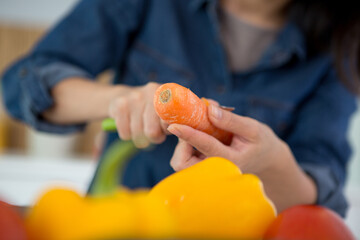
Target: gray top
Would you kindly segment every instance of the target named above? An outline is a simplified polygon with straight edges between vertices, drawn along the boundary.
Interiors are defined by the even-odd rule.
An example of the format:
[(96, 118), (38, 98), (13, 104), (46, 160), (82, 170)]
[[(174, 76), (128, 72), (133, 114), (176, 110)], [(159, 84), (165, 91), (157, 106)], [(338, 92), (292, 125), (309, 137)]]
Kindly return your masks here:
[(219, 6), (218, 11), (218, 17), (220, 28), (221, 38), (227, 58), (227, 60), (230, 71), (235, 72), (239, 72), (249, 70), (255, 66), (261, 58), (264, 52), (275, 39), (275, 38), (279, 30), (266, 29), (252, 25), (238, 18)]

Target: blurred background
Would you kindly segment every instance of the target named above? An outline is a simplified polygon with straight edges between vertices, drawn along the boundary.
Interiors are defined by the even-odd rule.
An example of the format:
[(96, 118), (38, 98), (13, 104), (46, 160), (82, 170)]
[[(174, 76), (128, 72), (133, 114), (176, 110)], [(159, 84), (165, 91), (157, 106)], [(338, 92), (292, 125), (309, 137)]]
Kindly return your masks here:
[[(2, 105), (0, 92), (0, 197), (16, 205), (31, 205), (40, 192), (50, 184), (64, 184), (85, 192), (94, 171), (100, 148), (102, 136), (99, 123), (90, 123), (84, 132), (66, 136), (57, 136), (34, 132), (24, 125), (11, 119), (6, 113)], [(26, 53), (43, 34), (50, 27), (65, 15), (77, 1), (75, 0), (0, 0), (0, 74), (2, 74), (5, 68), (16, 59)], [(349, 170), (349, 175), (346, 192), (351, 205), (346, 221), (360, 240), (360, 109), (352, 118), (349, 138), (353, 146), (354, 151)], [(110, 79), (110, 74), (105, 73), (99, 80), (106, 82)]]
[[(0, 107), (0, 198), (16, 205), (32, 205), (39, 194), (47, 187), (52, 184), (61, 185), (68, 185), (81, 192), (86, 191), (93, 174), (101, 145), (101, 138), (100, 123), (90, 123), (84, 132), (68, 135), (54, 135), (36, 132), (9, 117), (1, 102)], [(18, 58), (27, 53), (48, 28), (54, 24), (69, 11), (76, 1), (72, 0), (64, 0), (60, 1), (52, 0), (0, 0), (0, 74), (2, 75), (5, 69)], [(99, 81), (107, 81), (110, 77), (104, 74)]]

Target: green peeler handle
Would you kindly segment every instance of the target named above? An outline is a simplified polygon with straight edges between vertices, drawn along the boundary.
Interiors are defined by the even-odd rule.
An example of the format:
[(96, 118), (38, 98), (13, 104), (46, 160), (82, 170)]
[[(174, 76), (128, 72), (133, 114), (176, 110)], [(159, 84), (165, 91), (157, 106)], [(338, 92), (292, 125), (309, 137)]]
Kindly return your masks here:
[(112, 132), (116, 131), (117, 128), (116, 127), (115, 120), (111, 118), (108, 118), (103, 120), (101, 125), (102, 129), (102, 130), (110, 132)]
[[(118, 187), (124, 168), (126, 164), (139, 150), (135, 146), (132, 141), (123, 141), (119, 139), (113, 142), (106, 151), (103, 155), (100, 160), (94, 177), (88, 191), (88, 194), (94, 196), (108, 195), (113, 193)], [(105, 131), (112, 132), (116, 131), (116, 125), (113, 119), (108, 118), (102, 121), (102, 129)]]
[(97, 170), (92, 183), (89, 189), (88, 194), (95, 196), (100, 196), (112, 194), (118, 187), (122, 177), (123, 172), (127, 162), (138, 152), (138, 150), (131, 141), (123, 141), (119, 140), (114, 141), (104, 154), (100, 160)]

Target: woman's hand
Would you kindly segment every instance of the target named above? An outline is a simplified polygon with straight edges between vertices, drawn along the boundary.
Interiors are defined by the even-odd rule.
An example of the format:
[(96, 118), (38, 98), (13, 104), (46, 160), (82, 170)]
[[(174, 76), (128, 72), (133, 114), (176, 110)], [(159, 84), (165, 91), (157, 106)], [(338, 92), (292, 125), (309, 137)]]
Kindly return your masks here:
[(54, 105), (43, 113), (43, 117), (50, 122), (57, 124), (73, 124), (99, 120), (109, 117), (114, 118), (120, 138), (127, 140), (132, 139), (135, 145), (139, 148), (145, 148), (151, 143), (160, 143), (165, 140), (167, 131), (167, 124), (163, 123), (157, 115), (153, 106), (153, 99), (155, 91), (159, 85), (158, 83), (149, 83), (143, 86), (135, 87), (120, 84), (114, 85), (107, 85), (81, 78), (68, 78), (56, 85), (52, 90), (52, 95), (54, 99)]
[(137, 148), (144, 148), (148, 147), (150, 143), (161, 143), (166, 139), (167, 126), (157, 115), (154, 109), (153, 102), (154, 93), (160, 84), (152, 82), (140, 87), (129, 88), (128, 92), (116, 98), (110, 103), (109, 110), (109, 116), (115, 120), (118, 133), (121, 139), (126, 140), (132, 139)]
[(315, 204), (317, 196), (316, 186), (313, 180), (307, 175), (302, 170), (297, 163), (288, 145), (276, 136), (272, 130), (267, 126), (253, 119), (247, 117), (243, 117), (221, 109), (222, 108), (212, 105), (209, 108), (209, 116), (210, 120), (215, 126), (233, 133), (234, 135), (231, 144), (228, 146), (223, 144), (213, 137), (209, 135), (184, 125), (173, 124), (168, 127), (168, 130), (179, 138), (179, 142), (176, 148), (170, 163), (174, 170), (178, 171), (188, 167), (200, 161), (206, 157), (214, 156), (218, 156), (226, 158), (233, 162), (245, 173), (252, 173), (257, 175), (263, 182), (265, 191), (269, 197), (274, 203), (279, 212), (289, 207), (300, 204)]
[[(171, 160), (171, 166), (177, 171), (192, 165), (206, 157), (215, 156), (225, 157), (233, 162), (244, 172), (249, 172), (259, 174), (269, 169), (279, 166), (281, 158), (285, 155), (289, 156), (287, 145), (275, 135), (271, 129), (266, 125), (261, 123), (254, 119), (237, 115), (213, 105), (209, 105), (209, 116), (210, 120), (215, 126), (233, 133), (234, 135), (230, 146), (226, 146), (213, 137), (209, 135), (184, 125), (173, 124), (169, 126), (168, 130), (175, 135), (179, 137), (179, 142), (176, 148), (173, 156)], [(193, 145), (198, 151), (193, 150)]]

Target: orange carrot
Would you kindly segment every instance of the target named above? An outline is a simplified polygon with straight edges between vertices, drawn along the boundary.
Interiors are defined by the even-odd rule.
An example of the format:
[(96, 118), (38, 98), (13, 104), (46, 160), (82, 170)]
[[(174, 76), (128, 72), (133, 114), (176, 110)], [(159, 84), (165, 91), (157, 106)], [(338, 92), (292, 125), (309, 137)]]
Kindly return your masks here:
[(159, 117), (167, 123), (170, 124), (176, 123), (186, 125), (206, 133), (213, 136), (225, 144), (230, 144), (232, 136), (233, 135), (212, 125), (208, 117), (208, 108), (209, 102), (205, 99), (202, 100), (189, 89), (175, 83), (167, 83), (160, 86), (156, 91), (154, 98), (154, 107)]

